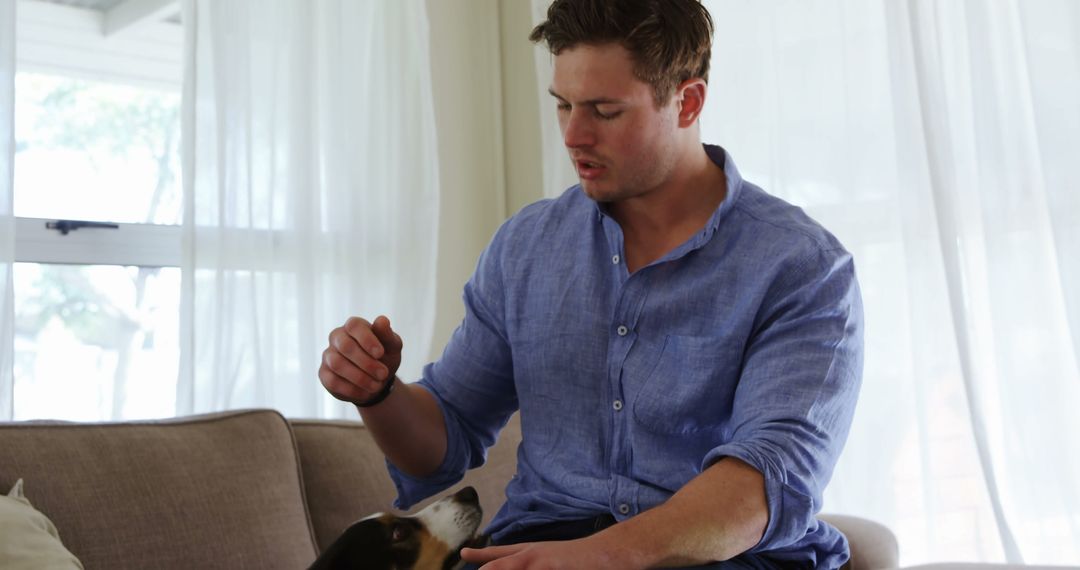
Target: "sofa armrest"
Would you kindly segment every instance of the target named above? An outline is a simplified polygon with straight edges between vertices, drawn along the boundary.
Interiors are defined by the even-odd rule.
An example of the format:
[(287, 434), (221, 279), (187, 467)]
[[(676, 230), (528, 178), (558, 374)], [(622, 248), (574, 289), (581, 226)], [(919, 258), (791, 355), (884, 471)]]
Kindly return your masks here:
[(832, 525), (842, 532), (848, 539), (851, 551), (851, 559), (844, 568), (851, 570), (867, 570), (889, 568), (897, 568), (899, 564), (899, 552), (897, 539), (889, 528), (872, 520), (850, 515), (822, 514), (818, 518)]

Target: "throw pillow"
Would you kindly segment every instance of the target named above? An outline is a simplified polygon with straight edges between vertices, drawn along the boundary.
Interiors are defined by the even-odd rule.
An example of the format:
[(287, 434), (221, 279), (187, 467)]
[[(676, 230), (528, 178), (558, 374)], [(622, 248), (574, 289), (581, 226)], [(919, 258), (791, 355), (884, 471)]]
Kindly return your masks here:
[(0, 567), (6, 570), (39, 569), (83, 569), (82, 563), (61, 543), (56, 527), (44, 514), (34, 508), (23, 493), (23, 480), (19, 479), (7, 496), (0, 496)]

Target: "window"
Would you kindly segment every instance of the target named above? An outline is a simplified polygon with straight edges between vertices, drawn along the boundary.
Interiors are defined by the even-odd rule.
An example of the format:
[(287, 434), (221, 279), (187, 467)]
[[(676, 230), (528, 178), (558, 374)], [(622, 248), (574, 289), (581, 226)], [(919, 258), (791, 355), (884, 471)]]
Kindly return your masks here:
[(83, 421), (172, 416), (179, 359), (180, 225), (182, 214), (179, 149), (183, 35), (176, 2), (153, 0), (21, 0), (17, 5), (14, 206), (16, 218), (14, 419), (55, 418)]

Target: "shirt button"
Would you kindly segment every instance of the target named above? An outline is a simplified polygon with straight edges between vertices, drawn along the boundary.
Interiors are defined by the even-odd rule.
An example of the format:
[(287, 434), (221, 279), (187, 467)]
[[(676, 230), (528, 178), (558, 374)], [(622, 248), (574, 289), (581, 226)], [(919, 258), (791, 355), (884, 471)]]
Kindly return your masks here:
[(612, 263), (617, 265), (618, 264), (619, 264), (621, 257), (617, 254), (612, 257)]
[(617, 329), (617, 334), (620, 336), (625, 336), (628, 334), (629, 330), (626, 326), (619, 326)]
[(623, 503), (618, 506), (618, 509), (621, 514), (625, 515), (629, 513), (630, 511), (630, 506), (627, 504)]
[(621, 400), (616, 399), (613, 403), (613, 407), (615, 411), (619, 411), (623, 408), (623, 404)]

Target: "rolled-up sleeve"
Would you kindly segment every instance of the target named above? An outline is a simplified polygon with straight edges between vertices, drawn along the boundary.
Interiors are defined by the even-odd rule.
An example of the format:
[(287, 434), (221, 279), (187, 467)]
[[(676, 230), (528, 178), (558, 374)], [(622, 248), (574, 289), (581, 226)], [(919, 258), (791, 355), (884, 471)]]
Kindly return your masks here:
[(862, 376), (863, 320), (861, 299), (850, 254), (841, 249), (815, 251), (783, 273), (765, 299), (746, 350), (734, 402), (730, 441), (711, 450), (703, 460), (702, 470), (723, 457), (736, 457), (757, 469), (764, 475), (769, 519), (764, 535), (752, 552), (782, 548), (800, 541), (814, 525), (814, 516), (820, 509), (822, 492), (830, 478), (849, 431)]
[(396, 508), (407, 509), (418, 502), (447, 488), (462, 479), (467, 470), (484, 464), (487, 449), (494, 444), (499, 432), (517, 407), (510, 347), (503, 324), (504, 299), (499, 258), (506, 229), (504, 225), (481, 257), (476, 271), (464, 289), (465, 316), (461, 325), (456, 329), (439, 360), (426, 366), (419, 384), (433, 395), (444, 417), (447, 434), (447, 446), (445, 458), (436, 472), (425, 478), (416, 478), (402, 472), (388, 461), (387, 466), (397, 490)]

